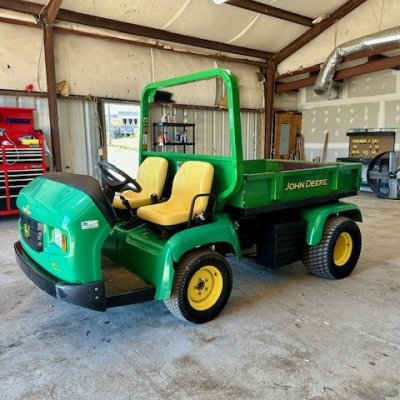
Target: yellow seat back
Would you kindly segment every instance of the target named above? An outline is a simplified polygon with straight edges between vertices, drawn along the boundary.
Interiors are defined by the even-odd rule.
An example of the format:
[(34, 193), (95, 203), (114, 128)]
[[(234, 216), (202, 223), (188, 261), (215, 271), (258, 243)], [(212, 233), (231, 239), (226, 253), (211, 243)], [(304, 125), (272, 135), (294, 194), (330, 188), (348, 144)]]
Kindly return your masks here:
[[(186, 161), (180, 168), (176, 174), (173, 181), (171, 197), (167, 202), (147, 206), (139, 208), (137, 213), (140, 218), (158, 225), (166, 226), (177, 225), (188, 221), (191, 205), (193, 200), (196, 195), (201, 194), (210, 193), (213, 179), (214, 169), (210, 163), (198, 161)], [(205, 211), (210, 197), (204, 196), (196, 199), (193, 213), (193, 217), (198, 213)]]
[(143, 161), (138, 170), (136, 181), (140, 184), (142, 188), (142, 192), (150, 195), (154, 193), (159, 197), (161, 197), (162, 191), (165, 184), (166, 177), (168, 168), (168, 163), (166, 159), (159, 157), (148, 157)]
[(121, 200), (120, 195), (127, 199), (130, 205), (133, 209), (146, 205), (151, 204), (151, 195), (156, 194), (160, 199), (164, 187), (168, 169), (168, 162), (166, 159), (159, 157), (148, 157), (143, 161), (139, 167), (136, 180), (142, 188), (142, 191), (139, 193), (129, 190), (116, 194), (113, 201), (113, 207), (120, 209), (126, 209)]
[[(188, 210), (189, 212), (193, 199), (197, 194), (210, 193), (214, 170), (212, 165), (205, 162), (193, 161), (189, 161), (184, 163), (178, 171), (174, 179), (173, 183), (171, 196), (169, 202), (173, 203), (177, 209)], [(195, 212), (205, 211), (209, 199), (206, 197), (202, 197), (196, 200), (194, 211)]]

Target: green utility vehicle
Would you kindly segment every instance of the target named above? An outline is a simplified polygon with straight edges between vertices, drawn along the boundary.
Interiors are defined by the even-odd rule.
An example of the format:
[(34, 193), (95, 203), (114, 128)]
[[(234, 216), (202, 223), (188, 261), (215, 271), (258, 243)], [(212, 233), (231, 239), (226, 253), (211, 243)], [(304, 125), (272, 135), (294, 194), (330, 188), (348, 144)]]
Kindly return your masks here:
[[(139, 172), (136, 181), (105, 161), (99, 162), (103, 187), (93, 177), (66, 173), (49, 173), (36, 179), (21, 191), (17, 203), (20, 211), (19, 230), (20, 239), (15, 245), (16, 258), (24, 273), (38, 286), (53, 297), (102, 312), (111, 307), (153, 300), (163, 300), (170, 311), (179, 318), (196, 323), (203, 323), (216, 317), (224, 308), (232, 290), (232, 270), (225, 256), (233, 253), (240, 261), (243, 249), (253, 248), (256, 262), (273, 269), (302, 259), (311, 273), (325, 278), (340, 279), (349, 275), (355, 267), (361, 251), (361, 233), (355, 221), (362, 222), (361, 212), (356, 205), (339, 200), (344, 197), (355, 195), (359, 189), (361, 165), (345, 163), (322, 164), (309, 162), (281, 160), (243, 160), (238, 82), (228, 70), (215, 69), (149, 84), (144, 88), (141, 99)], [(225, 82), (228, 108), (230, 152), (225, 156), (195, 154), (176, 150), (173, 142), (168, 146), (154, 143), (150, 126), (150, 107), (157, 90), (214, 78)]]

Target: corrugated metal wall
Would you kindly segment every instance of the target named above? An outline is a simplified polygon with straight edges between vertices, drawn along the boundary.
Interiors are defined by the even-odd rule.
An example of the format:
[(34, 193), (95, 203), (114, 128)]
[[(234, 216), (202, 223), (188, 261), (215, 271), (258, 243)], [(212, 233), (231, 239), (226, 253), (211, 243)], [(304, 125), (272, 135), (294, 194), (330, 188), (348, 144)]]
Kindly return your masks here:
[[(99, 119), (97, 113), (97, 103), (85, 100), (58, 99), (60, 139), (62, 162), (62, 171), (97, 176), (96, 165), (99, 159), (98, 150), (101, 144), (99, 129)], [(196, 124), (196, 153), (203, 154), (216, 154), (225, 155), (229, 153), (228, 126), (227, 112), (223, 110), (188, 108), (163, 108), (159, 107), (152, 109), (152, 119), (159, 122), (163, 114), (175, 114), (178, 121), (183, 121), (185, 111), (187, 120)], [(47, 99), (43, 98), (16, 96), (0, 96), (0, 106), (36, 108), (36, 128), (43, 131), (47, 145), (51, 150), (51, 143), (50, 128)], [(249, 159), (260, 158), (261, 151), (260, 132), (260, 111), (246, 111), (241, 113), (242, 125), (243, 148), (244, 158)], [(51, 160), (49, 156), (46, 161), (51, 170)]]
[[(80, 100), (66, 100), (58, 99), (59, 123), (62, 164), (62, 171), (84, 174), (95, 175), (95, 167), (98, 160), (98, 149), (100, 146), (100, 139), (98, 127), (97, 106), (95, 102)], [(35, 108), (35, 127), (43, 131), (47, 145), (51, 150), (51, 142), (49, 117), (47, 99), (43, 98), (16, 96), (0, 96), (0, 106)], [(47, 163), (50, 169), (52, 168), (50, 157), (47, 157)]]
[[(225, 155), (229, 154), (228, 116), (227, 111), (214, 109), (181, 108), (157, 107), (151, 109), (151, 122), (157, 122), (161, 121), (162, 116), (170, 114), (170, 119), (175, 114), (177, 122), (182, 122), (186, 119), (188, 123), (195, 123), (196, 135), (196, 153), (201, 154), (210, 154)], [(261, 113), (257, 111), (245, 111), (241, 113), (241, 121), (244, 159), (255, 159), (261, 157), (261, 136), (260, 132), (261, 128)]]
[(97, 115), (97, 103), (80, 100), (58, 100), (60, 137), (62, 156), (62, 170), (68, 172), (83, 174), (96, 175), (95, 168), (98, 161), (98, 150), (100, 146), (100, 140)]

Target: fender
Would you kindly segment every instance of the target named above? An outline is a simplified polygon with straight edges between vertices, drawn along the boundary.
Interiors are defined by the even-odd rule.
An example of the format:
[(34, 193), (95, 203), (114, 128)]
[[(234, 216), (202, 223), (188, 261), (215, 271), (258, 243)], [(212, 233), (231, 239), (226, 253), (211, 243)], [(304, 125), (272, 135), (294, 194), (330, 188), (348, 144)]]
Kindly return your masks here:
[(307, 224), (306, 244), (311, 245), (317, 245), (321, 240), (326, 220), (332, 215), (342, 215), (348, 217), (353, 220), (358, 222), (362, 222), (362, 217), (360, 209), (357, 205), (344, 202), (337, 202), (335, 203), (326, 204), (318, 207), (306, 208), (300, 211), (300, 213), (303, 219)]
[(194, 248), (216, 243), (226, 243), (232, 246), (233, 249), (239, 261), (241, 258), (241, 249), (238, 237), (233, 223), (229, 217), (225, 214), (220, 214), (215, 217), (215, 222), (209, 224), (203, 225), (187, 230), (182, 231), (172, 237), (167, 244), (173, 249), (172, 254), (174, 262), (178, 262), (183, 255)]
[(174, 264), (180, 261), (183, 255), (190, 251), (202, 246), (211, 245), (217, 243), (225, 243), (231, 245), (238, 260), (241, 260), (241, 249), (238, 237), (233, 223), (227, 214), (218, 214), (215, 218), (214, 222), (182, 231), (174, 235), (165, 245), (163, 251), (165, 259), (164, 270), (164, 278), (160, 286), (157, 287), (156, 299), (163, 299), (169, 298), (172, 288), (173, 278), (175, 273)]
[(231, 246), (239, 261), (241, 257), (241, 250), (234, 224), (227, 214), (217, 214), (212, 222), (180, 231), (169, 238), (162, 239), (159, 234), (149, 232), (144, 224), (129, 231), (121, 228), (117, 225), (105, 242), (102, 250), (103, 254), (118, 262), (156, 288), (155, 299), (160, 300), (170, 298), (175, 272), (175, 264), (180, 261), (183, 255), (197, 248), (218, 243), (225, 243)]

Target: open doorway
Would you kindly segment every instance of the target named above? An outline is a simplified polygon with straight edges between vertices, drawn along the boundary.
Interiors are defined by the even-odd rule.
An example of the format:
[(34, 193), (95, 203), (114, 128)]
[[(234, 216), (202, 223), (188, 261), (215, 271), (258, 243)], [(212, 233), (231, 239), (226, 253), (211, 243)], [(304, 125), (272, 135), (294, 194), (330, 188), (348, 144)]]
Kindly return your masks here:
[(106, 136), (107, 156), (107, 161), (115, 165), (132, 177), (136, 177), (138, 166), (138, 130), (140, 109), (139, 105), (130, 104), (119, 102), (104, 102), (103, 105)]

